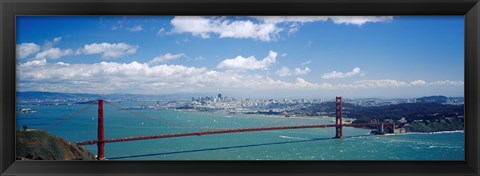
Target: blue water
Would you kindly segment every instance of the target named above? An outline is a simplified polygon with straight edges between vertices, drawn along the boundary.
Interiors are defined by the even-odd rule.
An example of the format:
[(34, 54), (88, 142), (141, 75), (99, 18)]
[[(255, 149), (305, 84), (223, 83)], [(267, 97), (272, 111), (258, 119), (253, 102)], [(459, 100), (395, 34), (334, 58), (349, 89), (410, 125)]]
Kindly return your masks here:
[[(345, 127), (343, 132), (345, 139), (332, 139), (335, 134), (334, 128), (284, 130), (210, 135), (160, 139), (105, 144), (105, 154), (107, 159), (112, 160), (464, 160), (464, 131), (436, 133), (431, 134), (421, 133), (398, 134), (392, 135), (368, 135), (369, 130)], [(200, 112), (187, 112), (168, 110), (134, 110), (134, 112), (156, 119), (166, 120), (173, 123), (167, 124), (160, 121), (142, 117), (117, 109), (105, 103), (105, 138), (122, 138), (126, 137), (212, 130), (214, 129), (256, 127), (296, 125), (331, 124), (332, 118), (298, 118), (292, 119), (276, 116), (246, 115), (228, 115), (216, 113)], [(48, 131), (69, 141), (82, 141), (93, 140), (97, 138), (97, 105), (92, 105), (89, 109), (49, 129)], [(61, 119), (70, 115), (87, 106), (74, 104), (57, 106), (31, 106), (19, 105), (18, 108), (31, 108), (38, 111), (34, 113), (17, 114), (17, 130), (24, 125), (34, 129), (44, 129)], [(143, 104), (143, 102), (123, 102), (118, 106), (130, 106)], [(97, 145), (86, 145), (87, 149), (96, 154), (97, 150)], [(181, 123), (183, 126), (174, 126)]]

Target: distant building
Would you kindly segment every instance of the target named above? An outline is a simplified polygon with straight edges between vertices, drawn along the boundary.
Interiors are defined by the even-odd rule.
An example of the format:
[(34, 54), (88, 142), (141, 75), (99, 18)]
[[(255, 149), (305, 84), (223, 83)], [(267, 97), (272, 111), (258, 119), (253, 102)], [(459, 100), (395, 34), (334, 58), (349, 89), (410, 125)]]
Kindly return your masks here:
[(222, 100), (222, 94), (220, 92), (217, 97), (219, 100)]

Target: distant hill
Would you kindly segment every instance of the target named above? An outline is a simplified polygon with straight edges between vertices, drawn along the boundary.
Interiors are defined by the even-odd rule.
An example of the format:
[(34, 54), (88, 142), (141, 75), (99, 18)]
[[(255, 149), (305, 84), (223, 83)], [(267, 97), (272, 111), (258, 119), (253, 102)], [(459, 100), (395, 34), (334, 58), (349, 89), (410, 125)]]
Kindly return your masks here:
[(185, 100), (189, 100), (193, 97), (203, 95), (201, 94), (167, 94), (163, 95), (131, 94), (123, 93), (101, 94), (74, 93), (47, 92), (35, 91), (29, 91), (25, 92), (16, 92), (16, 96), (19, 101), (28, 102), (36, 102), (40, 101), (45, 102), (82, 102), (99, 99), (124, 100), (176, 100), (181, 99)]
[(59, 137), (53, 135), (45, 131), (39, 130), (34, 130), (30, 131), (16, 131), (16, 156), (18, 160), (95, 160), (95, 156), (83, 147), (67, 141)]
[(446, 103), (448, 98), (444, 96), (427, 96), (429, 97), (425, 97), (417, 98), (416, 101), (418, 103), (440, 103), (438, 104)]
[(97, 99), (103, 97), (102, 95), (97, 94), (93, 94), (73, 93), (69, 93), (49, 92), (45, 92), (34, 91), (30, 92), (16, 92), (17, 99), (18, 98), (19, 98), (23, 100), (39, 100), (52, 99), (50, 100), (59, 99), (81, 99), (79, 98), (86, 99)]
[(357, 107), (351, 111), (351, 115), (358, 119), (391, 119), (398, 120), (403, 117), (410, 121), (415, 120), (423, 120), (436, 119), (446, 117), (455, 117), (464, 115), (464, 105), (450, 105), (434, 103), (404, 103), (400, 104), (389, 105), (376, 107)]

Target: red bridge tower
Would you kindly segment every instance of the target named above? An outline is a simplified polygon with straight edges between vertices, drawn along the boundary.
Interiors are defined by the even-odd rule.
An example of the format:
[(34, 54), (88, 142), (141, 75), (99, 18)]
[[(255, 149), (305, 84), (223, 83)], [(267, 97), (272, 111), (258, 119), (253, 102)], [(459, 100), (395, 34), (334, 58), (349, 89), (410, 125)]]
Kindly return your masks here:
[(336, 134), (335, 138), (343, 138), (342, 130), (343, 126), (342, 117), (342, 97), (340, 96), (341, 97), (336, 97)]
[(104, 140), (104, 121), (103, 104), (103, 100), (99, 99), (101, 100), (98, 100), (98, 140), (97, 144), (98, 148), (98, 154), (97, 159), (99, 160), (103, 160), (105, 159), (104, 148), (105, 143)]

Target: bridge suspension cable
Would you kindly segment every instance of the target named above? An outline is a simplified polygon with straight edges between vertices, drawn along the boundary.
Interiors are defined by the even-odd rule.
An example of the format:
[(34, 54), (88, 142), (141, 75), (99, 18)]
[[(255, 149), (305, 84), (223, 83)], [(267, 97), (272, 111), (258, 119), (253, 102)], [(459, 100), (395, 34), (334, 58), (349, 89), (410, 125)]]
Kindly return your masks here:
[(287, 123), (288, 122), (295, 121), (299, 118), (286, 118), (288, 119), (283, 119), (278, 121), (271, 124), (271, 126), (274, 126)]
[[(310, 125), (290, 126), (268, 127), (241, 128), (235, 128), (215, 130), (205, 131), (191, 132), (179, 133), (165, 134), (146, 136), (127, 137), (121, 138), (106, 139), (102, 141), (95, 140), (76, 142), (76, 144), (81, 145), (93, 145), (99, 142), (109, 143), (124, 142), (141, 140), (145, 140), (166, 138), (170, 138), (192, 136), (198, 136), (229, 133), (252, 132), (258, 131), (281, 130), (297, 129), (314, 128), (324, 128), (337, 127), (337, 124), (323, 124), (321, 125)], [(342, 126), (347, 127), (368, 127), (388, 125), (391, 126), (394, 124), (374, 123), (364, 123), (360, 124), (346, 124)]]
[(94, 105), (97, 105), (95, 104), (88, 104), (87, 106), (81, 109), (76, 112), (69, 115), (57, 121), (46, 128), (44, 129), (47, 131), (52, 128), (64, 122), (69, 119), (70, 119), (83, 112), (90, 108)]
[(163, 123), (178, 127), (188, 128), (192, 128), (209, 129), (217, 129), (219, 128), (214, 128), (198, 126), (193, 126), (185, 125), (178, 123), (162, 119), (156, 118), (140, 113), (136, 112), (131, 110), (125, 109), (111, 102), (107, 101), (104, 102), (120, 110), (124, 111), (142, 118), (154, 120)]

